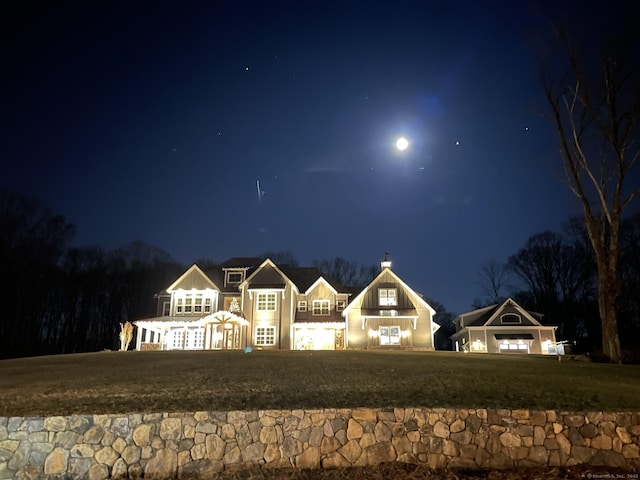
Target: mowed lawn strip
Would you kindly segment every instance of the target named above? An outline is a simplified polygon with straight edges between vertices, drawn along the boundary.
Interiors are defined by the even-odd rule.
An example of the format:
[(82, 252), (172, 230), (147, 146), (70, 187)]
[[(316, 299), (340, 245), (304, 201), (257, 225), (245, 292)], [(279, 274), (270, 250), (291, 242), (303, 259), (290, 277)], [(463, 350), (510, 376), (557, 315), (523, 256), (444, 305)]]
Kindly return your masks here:
[(392, 407), (520, 408), (580, 411), (640, 411), (640, 366), (600, 364), (531, 356), (460, 354), (451, 352), (365, 351), (254, 351), (248, 354), (238, 351), (105, 352), (0, 360), (0, 416), (32, 416), (144, 412), (209, 411), (221, 410)]

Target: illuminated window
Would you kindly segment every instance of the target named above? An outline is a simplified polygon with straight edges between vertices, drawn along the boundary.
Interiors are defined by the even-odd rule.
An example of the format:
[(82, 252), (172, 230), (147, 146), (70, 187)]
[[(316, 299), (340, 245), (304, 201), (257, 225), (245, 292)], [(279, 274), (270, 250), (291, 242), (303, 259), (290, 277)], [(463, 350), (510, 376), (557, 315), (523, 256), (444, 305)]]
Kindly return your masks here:
[(344, 300), (337, 300), (336, 305), (336, 310), (339, 311), (343, 311), (346, 306), (346, 301)]
[(261, 327), (256, 327), (255, 338), (255, 346), (275, 346), (275, 340), (276, 326), (263, 326)]
[(177, 329), (173, 331), (172, 346), (172, 348), (177, 349), (182, 349), (184, 345), (184, 333), (182, 329)]
[(191, 328), (187, 331), (186, 346), (187, 349), (202, 349), (204, 344), (204, 330), (201, 328)]
[(306, 312), (307, 310), (307, 301), (298, 301), (298, 311), (302, 312)]
[(520, 324), (521, 322), (521, 318), (519, 315), (513, 314), (506, 314), (501, 316), (501, 323), (504, 324)]
[(276, 311), (276, 293), (257, 293), (257, 311)]
[(329, 315), (330, 311), (330, 301), (328, 300), (313, 300), (313, 315)]
[(202, 293), (181, 293), (176, 299), (176, 305), (175, 310), (176, 314), (194, 314), (211, 313), (213, 306), (213, 297), (207, 295)]
[(397, 289), (393, 288), (378, 288), (379, 298), (379, 306), (397, 306)]
[(400, 344), (400, 326), (379, 326), (379, 331), (380, 345), (396, 345)]

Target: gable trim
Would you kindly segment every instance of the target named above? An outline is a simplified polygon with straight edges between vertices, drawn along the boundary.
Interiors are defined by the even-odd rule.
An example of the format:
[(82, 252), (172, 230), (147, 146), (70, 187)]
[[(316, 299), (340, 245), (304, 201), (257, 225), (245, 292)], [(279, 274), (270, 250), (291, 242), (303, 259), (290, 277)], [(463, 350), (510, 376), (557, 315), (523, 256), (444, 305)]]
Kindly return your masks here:
[(342, 313), (344, 317), (350, 309), (379, 282), (383, 274), (387, 273), (391, 274), (395, 281), (399, 283), (401, 287), (421, 305), (429, 311), (433, 321), (433, 317), (437, 312), (421, 297), (403, 281), (389, 268), (385, 268), (369, 283), (347, 306)]
[(332, 285), (322, 276), (320, 276), (304, 293), (305, 295), (309, 295), (309, 294), (318, 284), (322, 282), (326, 284), (332, 292), (334, 295), (338, 295), (338, 293)]
[(176, 290), (176, 286), (180, 284), (187, 276), (193, 272), (196, 272), (202, 276), (206, 281), (206, 282), (210, 284), (211, 288), (215, 290), (220, 291), (220, 289), (195, 263), (187, 270), (165, 290), (170, 293)]
[[(524, 309), (514, 300), (508, 297), (496, 310), (483, 325), (488, 327), (493, 325), (489, 325), (500, 316), (504, 314), (504, 308), (508, 305), (513, 306), (521, 315), (527, 319), (532, 322), (533, 326), (544, 326)], [(519, 328), (527, 327), (525, 325)], [(518, 325), (517, 323), (512, 326)]]
[[(238, 286), (239, 289), (244, 287), (244, 285), (249, 283), (264, 267), (269, 266), (275, 269), (278, 274), (282, 276), (284, 280), (290, 284), (293, 290), (297, 293), (299, 293), (298, 289), (294, 282), (282, 272), (282, 271), (274, 262), (267, 258), (261, 265), (256, 268), (254, 272), (241, 283)], [(274, 290), (283, 290), (281, 289), (271, 289)], [(250, 289), (253, 290), (260, 290), (258, 289)]]

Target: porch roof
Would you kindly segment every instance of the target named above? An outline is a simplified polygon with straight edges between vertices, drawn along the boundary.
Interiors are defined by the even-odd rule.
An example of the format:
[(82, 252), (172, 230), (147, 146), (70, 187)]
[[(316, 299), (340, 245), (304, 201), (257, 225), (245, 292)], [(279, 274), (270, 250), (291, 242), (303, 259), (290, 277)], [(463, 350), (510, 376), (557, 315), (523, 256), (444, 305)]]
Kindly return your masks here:
[(504, 334), (494, 334), (495, 339), (498, 340), (532, 340), (534, 339), (533, 334), (529, 333), (508, 333)]
[(401, 308), (397, 309), (391, 308), (384, 308), (370, 309), (362, 308), (361, 315), (369, 317), (417, 317), (418, 315), (416, 308)]

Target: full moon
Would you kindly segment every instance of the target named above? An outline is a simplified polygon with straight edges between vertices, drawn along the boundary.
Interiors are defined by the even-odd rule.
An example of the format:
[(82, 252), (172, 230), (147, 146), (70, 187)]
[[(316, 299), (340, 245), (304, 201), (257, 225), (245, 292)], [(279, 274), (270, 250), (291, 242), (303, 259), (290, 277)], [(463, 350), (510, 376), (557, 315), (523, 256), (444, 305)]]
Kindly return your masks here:
[(396, 141), (395, 145), (398, 150), (403, 151), (407, 149), (409, 145), (409, 144), (408, 140), (404, 137), (399, 137)]

